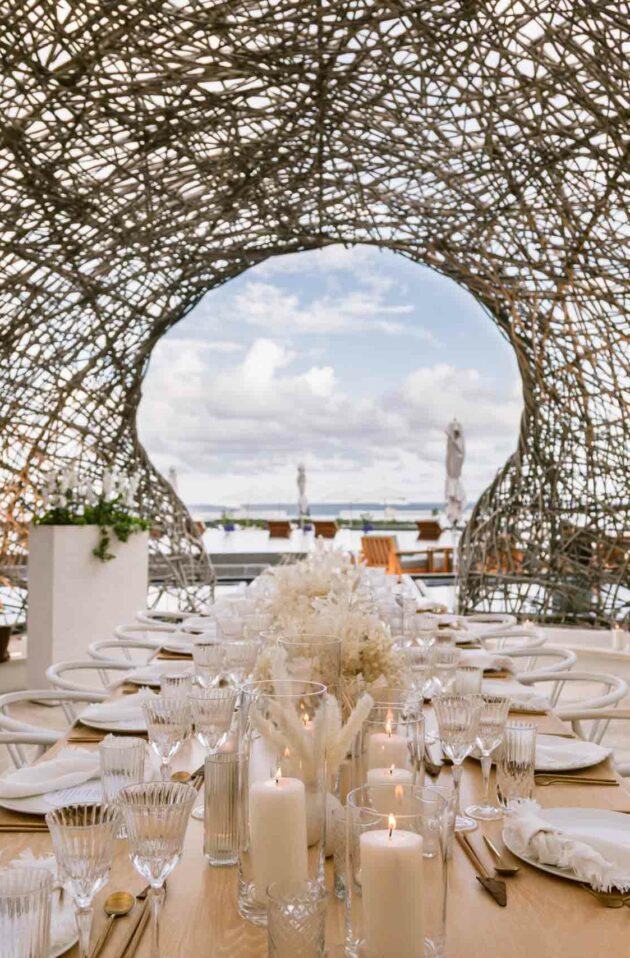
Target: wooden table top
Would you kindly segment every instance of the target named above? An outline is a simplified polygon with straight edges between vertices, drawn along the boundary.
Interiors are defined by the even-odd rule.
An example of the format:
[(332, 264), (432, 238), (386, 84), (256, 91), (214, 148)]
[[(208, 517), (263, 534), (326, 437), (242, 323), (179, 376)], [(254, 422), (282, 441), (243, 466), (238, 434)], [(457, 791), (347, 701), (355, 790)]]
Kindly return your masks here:
[[(507, 879), (508, 907), (499, 908), (475, 879), (473, 867), (456, 842), (449, 873), (446, 955), (450, 958), (597, 958), (626, 958), (630, 936), (630, 911), (604, 907), (576, 883), (549, 875), (522, 863), (518, 876)], [(266, 931), (247, 922), (237, 914), (237, 867), (208, 867), (203, 854), (203, 823), (190, 819), (182, 860), (169, 878), (162, 922), (162, 958), (262, 958), (267, 954)], [(564, 785), (536, 788), (536, 797), (543, 807), (580, 806), (630, 811), (630, 794), (625, 787)], [(105, 896), (115, 890), (139, 891), (144, 884), (129, 862), (126, 841), (118, 841), (109, 885), (96, 897), (93, 940), (97, 937), (105, 921), (102, 906)], [(37, 855), (49, 854), (52, 846), (48, 834), (0, 834), (0, 865), (6, 865), (28, 847)], [(344, 907), (331, 892), (329, 898), (327, 942), (330, 946), (344, 942)], [(480, 766), (473, 760), (467, 760), (462, 781), (462, 806), (481, 798)], [(101, 958), (118, 958), (129, 928), (130, 918), (118, 920)], [(500, 845), (501, 823), (485, 823), (469, 836), (488, 868), (491, 862), (480, 835), (485, 832)], [(566, 733), (570, 730), (553, 715), (529, 716), (513, 715), (535, 723), (542, 733)], [(200, 746), (190, 741), (173, 763), (174, 768), (194, 769), (200, 762)], [(150, 934), (147, 928), (135, 958), (149, 958)], [(611, 769), (606, 762), (595, 771), (609, 778)], [(327, 861), (327, 879), (332, 889), (332, 864)], [(449, 769), (442, 770), (439, 783), (448, 783)], [(68, 951), (69, 958), (78, 958), (78, 948)], [(0, 821), (12, 817), (10, 813), (0, 812)], [(427, 708), (428, 724), (433, 719)], [(90, 742), (80, 747), (95, 748)]]

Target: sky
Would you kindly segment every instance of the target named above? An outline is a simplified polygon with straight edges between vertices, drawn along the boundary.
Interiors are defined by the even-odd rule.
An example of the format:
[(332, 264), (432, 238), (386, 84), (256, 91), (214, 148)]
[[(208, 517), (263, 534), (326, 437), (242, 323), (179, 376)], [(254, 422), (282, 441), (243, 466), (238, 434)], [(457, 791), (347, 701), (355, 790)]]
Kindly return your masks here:
[(521, 384), (513, 349), (471, 295), (452, 281), (393, 252), (365, 246), (334, 247), (270, 258), (208, 294), (155, 347), (145, 381), (139, 413), (139, 435), (155, 465), (165, 473), (174, 466), (180, 495), (189, 504), (213, 503), (231, 507), (259, 502), (293, 502), (296, 497), (296, 470), (300, 461), (306, 465), (309, 501), (441, 501), (444, 489), (445, 428), (454, 416), (463, 424), (467, 448), (462, 480), (472, 503), (515, 449), (522, 406)]

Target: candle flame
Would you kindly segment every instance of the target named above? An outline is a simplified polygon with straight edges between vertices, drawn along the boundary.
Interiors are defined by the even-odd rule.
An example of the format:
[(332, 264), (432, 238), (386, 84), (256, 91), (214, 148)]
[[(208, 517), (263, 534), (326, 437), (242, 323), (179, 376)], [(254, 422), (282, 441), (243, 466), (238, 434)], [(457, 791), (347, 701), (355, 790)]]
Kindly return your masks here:
[(390, 708), (386, 716), (385, 729), (388, 737), (391, 737), (392, 733), (393, 714)]
[(396, 765), (392, 764), (389, 769), (389, 773), (392, 777), (395, 769), (395, 766)]
[(284, 758), (289, 758), (290, 756), (290, 749), (287, 747), (285, 747), (283, 755)]
[(282, 772), (280, 767), (278, 767), (276, 771), (275, 780), (276, 781), (276, 785), (278, 785), (281, 777)]
[(306, 729), (310, 728), (312, 723), (310, 717), (307, 712), (303, 713), (301, 717), (303, 724)]
[(388, 821), (389, 837), (391, 840), (393, 832), (396, 827), (396, 820), (394, 815), (390, 813), (388, 817)]
[(404, 795), (404, 790), (402, 785), (399, 784), (395, 786), (395, 798), (399, 803), (403, 801), (402, 800)]

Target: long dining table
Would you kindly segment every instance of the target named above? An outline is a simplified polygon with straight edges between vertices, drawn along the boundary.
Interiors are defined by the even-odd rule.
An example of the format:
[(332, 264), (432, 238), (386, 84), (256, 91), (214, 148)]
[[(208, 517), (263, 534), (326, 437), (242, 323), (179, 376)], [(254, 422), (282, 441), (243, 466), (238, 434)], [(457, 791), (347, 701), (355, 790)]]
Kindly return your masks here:
[[(517, 876), (507, 879), (507, 908), (499, 907), (476, 880), (474, 867), (456, 841), (449, 861), (446, 958), (605, 958), (623, 958), (630, 948), (630, 908), (606, 908), (577, 882), (557, 877), (521, 862)], [(209, 867), (203, 853), (203, 822), (190, 819), (182, 859), (169, 879), (162, 917), (162, 958), (258, 958), (267, 954), (267, 931), (239, 917), (237, 906), (237, 867)], [(543, 807), (586, 807), (615, 810), (630, 814), (630, 793), (620, 778), (617, 786), (562, 784), (536, 787), (535, 797)], [(125, 839), (118, 841), (109, 883), (95, 899), (92, 939), (97, 940), (105, 921), (103, 901), (113, 890), (139, 891), (144, 884), (130, 863)], [(47, 833), (0, 833), (0, 865), (6, 865), (28, 847), (37, 857), (51, 853), (51, 839)], [(332, 892), (332, 860), (326, 862), (329, 891), (326, 946), (341, 945), (344, 940), (344, 905)], [(481, 799), (481, 773), (478, 761), (467, 759), (462, 780), (462, 806)], [(540, 733), (571, 735), (571, 728), (552, 713), (526, 714), (519, 712), (510, 717), (535, 723)], [(486, 834), (501, 847), (501, 822), (483, 823), (469, 836), (487, 869), (492, 872), (492, 861), (481, 835)], [(117, 920), (101, 958), (120, 958), (137, 905), (129, 917)], [(43, 762), (66, 744), (75, 742), (83, 748), (97, 748), (99, 736), (78, 725), (43, 758)], [(173, 770), (194, 770), (203, 758), (199, 745), (191, 739), (173, 760)], [(615, 774), (608, 760), (588, 770), (588, 775), (608, 780)], [(147, 927), (135, 954), (137, 958), (149, 958), (151, 936)], [(0, 823), (24, 822), (26, 817), (0, 809)], [(451, 773), (445, 765), (438, 783), (447, 785)], [(430, 704), (426, 708), (427, 728), (434, 724)], [(76, 958), (79, 950), (75, 946), (67, 955)]]

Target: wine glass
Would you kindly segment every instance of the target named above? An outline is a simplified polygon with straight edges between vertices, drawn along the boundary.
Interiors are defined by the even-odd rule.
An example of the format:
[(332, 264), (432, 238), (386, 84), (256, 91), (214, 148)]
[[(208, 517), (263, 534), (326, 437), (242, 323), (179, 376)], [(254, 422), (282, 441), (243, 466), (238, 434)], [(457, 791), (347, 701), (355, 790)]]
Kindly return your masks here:
[(224, 667), (227, 679), (237, 688), (250, 678), (254, 670), (260, 649), (259, 641), (245, 640), (222, 642), (224, 653)]
[(191, 728), (191, 711), (190, 704), (186, 699), (167, 697), (157, 695), (142, 703), (142, 710), (146, 722), (150, 745), (160, 761), (160, 768), (162, 780), (166, 783), (170, 778), (170, 761), (180, 748), (189, 735)]
[(404, 645), (401, 650), (408, 668), (411, 675), (411, 687), (423, 700), (429, 693), (432, 685), (436, 650), (434, 646), (413, 645)]
[(434, 677), (434, 691), (439, 694), (448, 692), (455, 678), (455, 674), (461, 657), (461, 651), (453, 645), (448, 644), (438, 644), (435, 650), (434, 669), (433, 667)]
[(489, 821), (498, 819), (502, 817), (502, 811), (491, 804), (489, 788), (491, 761), (492, 752), (502, 743), (510, 705), (510, 699), (505, 697), (490, 695), (483, 695), (481, 707), (479, 714), (477, 736), (476, 742), (481, 754), (484, 799), (482, 805), (473, 805), (466, 808), (466, 814), (476, 819)]
[(192, 652), (195, 670), (195, 676), (197, 683), (203, 687), (207, 688), (218, 684), (224, 666), (224, 653), (223, 644), (216, 640), (209, 641), (198, 641), (193, 644)]
[(121, 814), (118, 806), (111, 804), (86, 804), (61, 807), (45, 814), (46, 823), (50, 832), (60, 874), (69, 885), (73, 896), (79, 939), (81, 958), (88, 958), (90, 951), (90, 935), (93, 913), (92, 902), (95, 895), (107, 882), (114, 852), (115, 839), (121, 824)]
[(196, 798), (196, 789), (186, 783), (160, 782), (130, 786), (119, 793), (119, 801), (127, 830), (130, 858), (135, 868), (151, 887), (152, 935), (151, 958), (159, 958), (159, 917), (165, 879), (177, 865), (181, 856), (186, 829), (192, 807)]
[[(198, 740), (207, 753), (218, 748), (229, 733), (238, 696), (238, 690), (233, 687), (211, 688), (196, 687), (191, 694), (190, 702), (195, 733)], [(204, 805), (200, 804), (193, 809), (193, 817), (203, 819)]]
[(459, 666), (456, 671), (452, 687), (453, 692), (460, 695), (466, 695), (476, 693), (481, 693), (482, 689), (483, 673), (483, 669), (470, 666)]
[(460, 695), (447, 693), (435, 697), (433, 703), (437, 721), (440, 740), (444, 753), (453, 763), (452, 775), (455, 792), (455, 799), (457, 814), (455, 826), (456, 831), (465, 831), (477, 828), (475, 820), (460, 814), (460, 786), (463, 760), (471, 753), (476, 740), (479, 715), (483, 698), (479, 695)]

